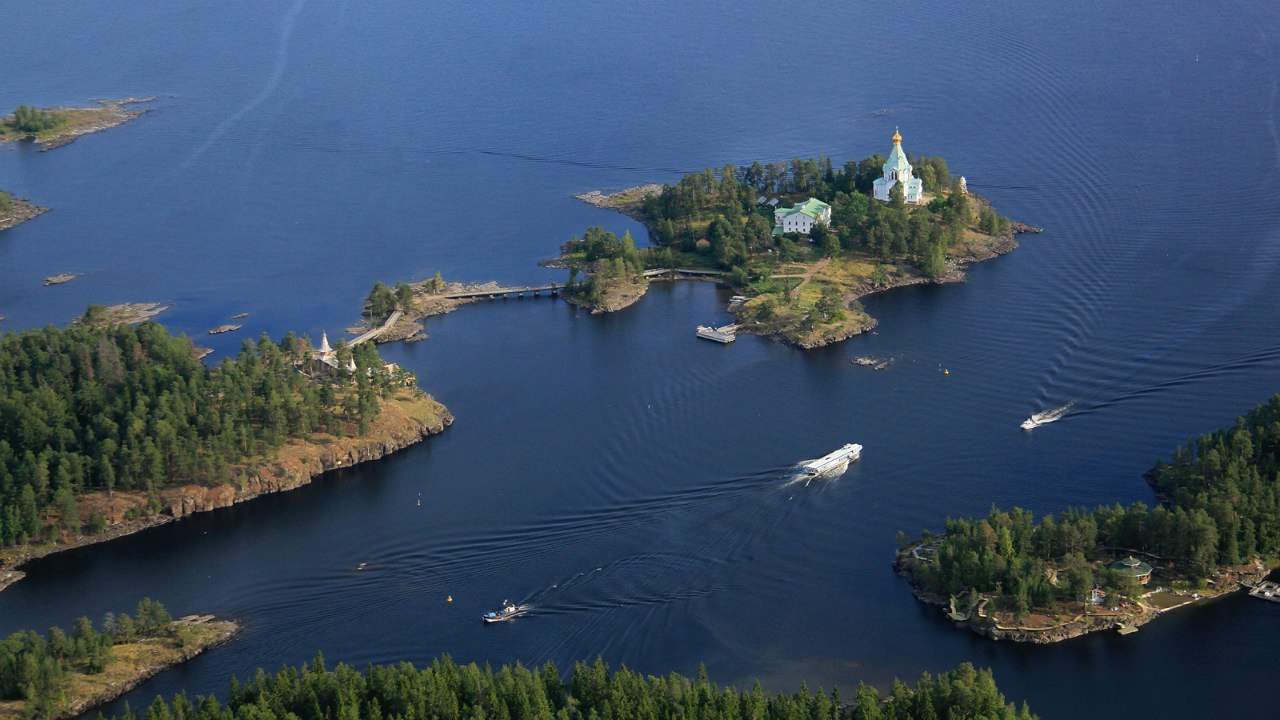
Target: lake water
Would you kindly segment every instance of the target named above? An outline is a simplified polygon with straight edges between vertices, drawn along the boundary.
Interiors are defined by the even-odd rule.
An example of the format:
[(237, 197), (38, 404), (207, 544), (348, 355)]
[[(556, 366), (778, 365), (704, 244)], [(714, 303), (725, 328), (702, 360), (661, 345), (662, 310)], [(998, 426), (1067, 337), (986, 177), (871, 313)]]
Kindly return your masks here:
[[(788, 689), (910, 679), (966, 661), (993, 668), (1002, 691), (1045, 717), (1246, 717), (1223, 697), (1271, 686), (1280, 675), (1278, 608), (1241, 596), (1175, 612), (1131, 636), (1092, 636), (1046, 648), (992, 642), (953, 628), (890, 570), (896, 532), (940, 527), (944, 518), (1018, 504), (1036, 510), (1153, 499), (1140, 473), (1188, 438), (1224, 425), (1276, 392), (1280, 357), (1280, 135), (1280, 15), (1263, 3), (1195, 8), (1160, 3), (822, 4), (730, 3), (410, 3), (297, 0), (292, 2), (105, 4), (47, 2), (0, 25), (7, 61), (0, 106), (81, 104), (98, 97), (157, 96), (144, 118), (45, 154), (24, 145), (0, 145), (0, 186), (55, 210), (0, 237), (0, 331), (66, 322), (91, 302), (160, 301), (173, 307), (158, 319), (226, 355), (257, 334), (341, 332), (373, 282), (427, 277), (522, 282), (563, 278), (534, 264), (591, 223), (642, 234), (638, 223), (572, 200), (573, 193), (670, 180), (705, 166), (826, 154), (838, 162), (886, 151), (896, 125), (909, 151), (942, 156), (1008, 216), (1047, 228), (1010, 255), (975, 268), (964, 285), (906, 289), (866, 300), (879, 332), (808, 353), (746, 336), (730, 347), (695, 341), (693, 326), (724, 317), (725, 292), (705, 283), (659, 285), (628, 311), (598, 318), (546, 299), (476, 305), (428, 322), (428, 342), (383, 347), (383, 355), (410, 368), (459, 418), (444, 435), (376, 464), (331, 474), (309, 487), (29, 565), (29, 577), (0, 594), (0, 634), (131, 608), (144, 595), (162, 600), (174, 613), (213, 612), (245, 621), (240, 638), (148, 683), (127, 697), (137, 707), (159, 692), (221, 693), (229, 676), (306, 661), (319, 649), (333, 662), (425, 662), (445, 652), (461, 661), (565, 664), (598, 656), (649, 673), (708, 671), (718, 681)], [(853, 440), (866, 446), (862, 460), (832, 483), (789, 483), (793, 464)], [(476, 617), (508, 597), (538, 606), (527, 620), (486, 628)], [(1016, 427), (1031, 412), (1076, 401), (1066, 419), (1028, 435)], [(204, 335), (236, 312), (250, 312), (239, 334)], [(862, 354), (898, 358), (882, 373), (849, 365)], [(45, 275), (84, 273), (70, 285), (42, 288)]]

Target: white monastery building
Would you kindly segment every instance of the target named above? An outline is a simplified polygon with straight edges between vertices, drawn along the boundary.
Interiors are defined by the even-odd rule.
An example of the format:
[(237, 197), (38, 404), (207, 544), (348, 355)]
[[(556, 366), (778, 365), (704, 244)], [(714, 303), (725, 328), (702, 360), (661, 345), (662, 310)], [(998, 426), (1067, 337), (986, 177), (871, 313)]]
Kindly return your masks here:
[(896, 128), (892, 139), (894, 144), (890, 155), (883, 167), (883, 177), (873, 182), (873, 195), (876, 200), (889, 201), (891, 191), (895, 184), (901, 182), (905, 201), (912, 204), (918, 204), (923, 202), (922, 180), (913, 176), (913, 169), (901, 147), (902, 137)]
[(829, 226), (831, 221), (831, 206), (826, 203), (814, 198), (809, 199), (790, 208), (775, 208), (775, 227), (773, 231), (774, 236), (794, 232), (809, 236), (815, 223), (821, 222)]

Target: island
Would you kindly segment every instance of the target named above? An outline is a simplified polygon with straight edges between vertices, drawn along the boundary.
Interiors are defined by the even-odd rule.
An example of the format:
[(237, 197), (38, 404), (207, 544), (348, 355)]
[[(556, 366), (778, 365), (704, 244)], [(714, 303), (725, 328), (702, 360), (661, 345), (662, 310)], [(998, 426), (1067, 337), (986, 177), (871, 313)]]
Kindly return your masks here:
[(73, 717), (121, 696), (158, 672), (191, 659), (208, 649), (228, 641), (239, 629), (238, 623), (198, 614), (173, 620), (163, 605), (147, 597), (138, 603), (135, 616), (108, 613), (100, 630), (86, 617), (77, 619), (70, 634), (55, 626), (44, 636), (30, 630), (15, 633), (0, 642), (0, 720), (16, 720), (34, 717), (51, 720)]
[[(11, 114), (0, 119), (0, 143), (24, 140), (35, 142), (45, 151), (68, 144), (81, 136), (118, 126), (147, 112), (130, 108), (134, 105), (151, 101), (155, 98), (129, 98), (124, 100), (98, 101), (98, 106), (79, 108), (64, 107), (43, 109), (23, 104)], [(32, 219), (49, 210), (0, 190), (0, 232)]]
[(1251, 587), (1280, 565), (1280, 400), (1279, 394), (1229, 427), (1203, 436), (1178, 449), (1169, 463), (1159, 462), (1145, 475), (1161, 502), (1151, 509), (1143, 503), (1099, 507), (1093, 510), (1073, 509), (1039, 518), (1019, 507), (1005, 513), (993, 507), (986, 518), (947, 519), (944, 534), (910, 540), (901, 532), (895, 568), (912, 582), (917, 599), (941, 607), (953, 621), (992, 638), (1044, 644), (1114, 627), (1124, 634), (1172, 609)]
[[(991, 673), (966, 663), (935, 677), (925, 672), (913, 687), (896, 680), (886, 695), (862, 683), (848, 703), (837, 690), (811, 692), (806, 686), (794, 693), (765, 694), (758, 682), (749, 691), (720, 687), (709, 680), (703, 670), (694, 678), (672, 673), (661, 677), (647, 676), (624, 667), (613, 670), (599, 658), (594, 663), (576, 662), (565, 679), (553, 664), (530, 668), (517, 664), (492, 669), (474, 664), (458, 665), (446, 656), (420, 669), (408, 663), (368, 667), (361, 671), (341, 662), (330, 670), (320, 653), (310, 663), (272, 673), (260, 671), (244, 682), (232, 682), (223, 702), (211, 696), (192, 702), (183, 695), (154, 701), (146, 711), (147, 717), (216, 720), (233, 717), (366, 718), (395, 717), (430, 718), (564, 718), (568, 720), (623, 717), (696, 718), (707, 720), (736, 720), (750, 718), (809, 718), (825, 720), (885, 720), (893, 718), (989, 718), (995, 720), (1031, 720), (1036, 717), (1025, 704), (1020, 709), (1001, 694)], [(121, 720), (138, 720), (132, 712)]]
[(182, 517), (305, 485), (326, 471), (380, 458), (442, 431), (454, 420), (446, 408), (419, 389), (412, 374), (380, 359), (370, 342), (313, 348), (307, 339), (290, 333), (276, 343), (264, 335), (244, 344), (238, 355), (210, 368), (197, 361), (194, 343), (150, 321), (137, 326), (101, 320), (7, 334), (0, 339), (0, 588), (21, 578), (20, 565), (36, 557), (129, 534)]
[(593, 191), (575, 197), (594, 206), (614, 210), (643, 222), (654, 245), (639, 250), (629, 232), (620, 238), (596, 225), (562, 245), (559, 256), (540, 265), (569, 270), (566, 281), (530, 287), (506, 287), (493, 283), (467, 286), (444, 282), (439, 275), (419, 283), (376, 284), (365, 302), (363, 324), (352, 330), (378, 333), (378, 342), (423, 339), (421, 318), (452, 311), (466, 302), (547, 293), (596, 313), (618, 311), (639, 301), (652, 281), (693, 279), (722, 283), (739, 294), (728, 310), (734, 314), (733, 332), (762, 335), (806, 349), (835, 343), (873, 328), (876, 324), (858, 301), (868, 294), (913, 284), (962, 282), (966, 266), (1002, 255), (1017, 247), (1016, 234), (1041, 232), (1041, 228), (1011, 221), (995, 211), (987, 200), (969, 191), (965, 177), (953, 177), (942, 157), (913, 157), (902, 149), (902, 137), (895, 131), (890, 157), (877, 154), (836, 168), (828, 157), (734, 167), (688, 174), (674, 185), (645, 184), (610, 194)]
[(596, 311), (614, 311), (635, 301), (644, 291), (645, 281), (670, 277), (662, 269), (724, 283), (744, 298), (733, 307), (738, 333), (760, 334), (806, 349), (837, 342), (870, 329), (876, 324), (857, 301), (866, 295), (905, 285), (962, 281), (967, 265), (999, 256), (1017, 247), (1015, 234), (1041, 231), (999, 215), (984, 198), (970, 192), (964, 177), (953, 177), (942, 157), (915, 157), (903, 151), (901, 135), (895, 133), (889, 158), (877, 154), (836, 169), (828, 158), (724, 168), (688, 174), (675, 185), (643, 185), (607, 195), (596, 190), (576, 197), (597, 207), (612, 209), (643, 222), (656, 246), (636, 252), (625, 239), (602, 237), (598, 227), (565, 245), (559, 262), (571, 271), (565, 295)]
[(115, 127), (143, 115), (147, 110), (130, 108), (136, 104), (152, 102), (154, 98), (129, 98), (121, 100), (99, 100), (96, 107), (70, 107), (38, 108), (22, 104), (11, 114), (0, 119), (0, 143), (26, 139), (36, 143), (45, 151), (74, 142), (78, 137)]

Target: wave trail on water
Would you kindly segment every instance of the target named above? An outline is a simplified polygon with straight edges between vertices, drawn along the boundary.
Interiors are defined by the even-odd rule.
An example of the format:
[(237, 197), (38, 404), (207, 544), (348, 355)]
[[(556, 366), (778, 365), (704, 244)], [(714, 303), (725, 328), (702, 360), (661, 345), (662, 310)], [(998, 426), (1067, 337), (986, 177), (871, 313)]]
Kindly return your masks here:
[(213, 131), (199, 147), (189, 155), (183, 163), (182, 167), (188, 166), (201, 156), (235, 124), (272, 95), (278, 87), (288, 65), (290, 41), (296, 25), (297, 19), (306, 4), (306, 0), (296, 0), (283, 17), (280, 30), (280, 38), (274, 62), (263, 87), (248, 103), (217, 125)]

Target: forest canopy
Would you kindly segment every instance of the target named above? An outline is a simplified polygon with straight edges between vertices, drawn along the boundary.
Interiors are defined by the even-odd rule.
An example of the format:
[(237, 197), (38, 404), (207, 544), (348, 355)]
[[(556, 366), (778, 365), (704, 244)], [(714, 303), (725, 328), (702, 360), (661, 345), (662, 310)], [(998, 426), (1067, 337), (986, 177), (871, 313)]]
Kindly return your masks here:
[(82, 517), (76, 500), (86, 492), (128, 490), (152, 496), (167, 485), (195, 483), (214, 485), (235, 480), (243, 463), (281, 446), (286, 440), (319, 432), (342, 434), (366, 432), (391, 384), (372, 344), (336, 348), (338, 368), (356, 368), (327, 374), (309, 374), (310, 343), (290, 333), (277, 343), (264, 336), (245, 343), (237, 356), (209, 369), (195, 359), (190, 339), (172, 335), (158, 324), (92, 326), (81, 322), (65, 329), (50, 327), (0, 337), (0, 546), (56, 539), (60, 534), (102, 530), (102, 516)]
[(613, 671), (602, 661), (575, 664), (566, 681), (552, 663), (537, 669), (504, 665), (496, 671), (473, 664), (460, 666), (445, 657), (420, 670), (405, 662), (392, 666), (372, 666), (361, 672), (343, 663), (328, 671), (321, 655), (308, 665), (268, 674), (261, 670), (248, 682), (232, 680), (225, 705), (212, 697), (189, 700), (182, 693), (167, 701), (158, 697), (141, 716), (127, 710), (121, 720), (236, 720), (359, 718), (367, 720), (450, 720), (496, 718), (504, 720), (557, 720), (681, 718), (713, 720), (899, 720), (934, 718), (990, 718), (996, 720), (1029, 720), (1034, 717), (1025, 705), (1019, 710), (999, 693), (989, 670), (977, 670), (967, 663), (936, 677), (924, 673), (914, 688), (896, 681), (887, 697), (881, 697), (871, 686), (859, 685), (852, 703), (847, 706), (838, 691), (813, 693), (803, 686), (794, 694), (766, 695), (758, 683), (748, 692), (711, 684), (703, 670), (695, 680), (673, 673), (663, 677), (644, 676), (623, 667)]

